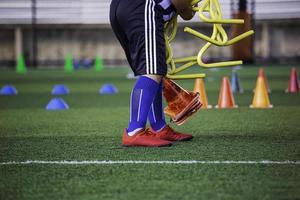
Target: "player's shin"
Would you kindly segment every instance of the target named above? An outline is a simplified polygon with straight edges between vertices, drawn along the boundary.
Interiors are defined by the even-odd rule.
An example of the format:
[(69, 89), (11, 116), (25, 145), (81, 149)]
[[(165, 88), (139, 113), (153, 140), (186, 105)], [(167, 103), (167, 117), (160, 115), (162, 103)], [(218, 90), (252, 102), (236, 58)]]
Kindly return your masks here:
[(149, 111), (156, 94), (159, 87), (159, 84), (154, 80), (145, 76), (141, 76), (137, 81), (133, 89), (131, 94), (130, 105), (130, 119), (129, 124), (127, 130), (128, 135), (133, 135), (140, 130), (145, 128)]

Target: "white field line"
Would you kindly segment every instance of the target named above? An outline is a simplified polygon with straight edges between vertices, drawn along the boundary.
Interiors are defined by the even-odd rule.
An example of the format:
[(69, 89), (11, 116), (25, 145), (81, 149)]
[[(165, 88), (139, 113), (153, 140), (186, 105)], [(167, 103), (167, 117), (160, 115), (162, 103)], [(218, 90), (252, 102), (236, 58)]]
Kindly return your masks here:
[(127, 164), (181, 164), (185, 165), (194, 164), (215, 164), (226, 165), (231, 164), (254, 165), (258, 165), (256, 164), (263, 165), (300, 165), (300, 161), (288, 161), (290, 160), (282, 161), (273, 161), (269, 160), (253, 161), (232, 161), (234, 160), (225, 161), (219, 160), (221, 161), (216, 161), (186, 160), (170, 161), (166, 160), (158, 161), (153, 161), (131, 160), (115, 160), (117, 161), (109, 160), (93, 160), (79, 161), (75, 160), (71, 161), (66, 160), (56, 161), (30, 160), (26, 160), (28, 161), (18, 161), (0, 162), (0, 165), (55, 165), (104, 165)]

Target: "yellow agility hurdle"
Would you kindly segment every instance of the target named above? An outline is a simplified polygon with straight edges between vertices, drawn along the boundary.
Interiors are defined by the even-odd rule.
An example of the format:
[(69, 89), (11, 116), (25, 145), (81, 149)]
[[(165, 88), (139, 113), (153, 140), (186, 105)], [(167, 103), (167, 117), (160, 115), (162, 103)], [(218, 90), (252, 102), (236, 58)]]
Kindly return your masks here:
[[(222, 25), (223, 24), (243, 24), (245, 20), (237, 19), (224, 19), (222, 15), (221, 8), (218, 0), (194, 0), (190, 3), (193, 7), (193, 10), (198, 14), (201, 21), (208, 23), (213, 24), (213, 31), (210, 37), (203, 34), (191, 28), (187, 27), (184, 28), (184, 31), (190, 34), (207, 42), (199, 51), (198, 55), (189, 57), (179, 58), (174, 58), (171, 46), (171, 44), (174, 40), (176, 36), (178, 25), (178, 16), (174, 17), (171, 21), (165, 24), (164, 36), (166, 43), (166, 52), (167, 62), (169, 69), (167, 74), (167, 78), (174, 79), (181, 79), (202, 78), (206, 77), (204, 73), (194, 74), (189, 74), (175, 75), (197, 64), (203, 68), (214, 68), (240, 65), (244, 62), (240, 60), (234, 61), (230, 61), (211, 63), (204, 63), (202, 60), (203, 56), (208, 49), (211, 45), (222, 46), (228, 46), (233, 44), (255, 33), (253, 30), (248, 31), (234, 38), (229, 40), (227, 34)], [(209, 17), (205, 16), (207, 12)], [(180, 67), (176, 65), (181, 64)], [(200, 4), (198, 7), (198, 3)]]

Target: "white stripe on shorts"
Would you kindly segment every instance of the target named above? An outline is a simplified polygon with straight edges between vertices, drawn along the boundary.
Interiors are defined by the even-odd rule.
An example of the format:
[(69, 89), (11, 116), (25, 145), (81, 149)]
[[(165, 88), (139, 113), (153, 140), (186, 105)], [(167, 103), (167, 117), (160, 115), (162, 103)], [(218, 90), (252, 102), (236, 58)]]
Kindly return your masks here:
[(146, 73), (149, 74), (156, 74), (157, 72), (157, 64), (156, 45), (156, 32), (155, 13), (155, 1), (153, 0), (146, 0), (145, 11), (145, 41), (146, 61)]
[(157, 68), (156, 64), (157, 66), (156, 57), (156, 30), (155, 15), (155, 2), (156, 1), (152, 0), (153, 3), (152, 8), (152, 18), (153, 28), (152, 26), (153, 34), (153, 73), (156, 74), (157, 72)]

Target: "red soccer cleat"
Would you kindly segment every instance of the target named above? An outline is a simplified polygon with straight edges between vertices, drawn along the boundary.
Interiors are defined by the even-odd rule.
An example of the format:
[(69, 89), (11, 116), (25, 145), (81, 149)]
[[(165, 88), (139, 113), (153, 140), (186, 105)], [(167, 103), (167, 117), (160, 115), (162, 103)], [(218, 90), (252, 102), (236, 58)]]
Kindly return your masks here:
[(156, 137), (156, 135), (147, 130), (143, 129), (134, 135), (132, 136), (128, 136), (126, 129), (124, 129), (123, 134), (123, 146), (126, 147), (142, 146), (145, 147), (162, 147), (171, 146), (172, 144), (170, 141), (164, 140)]
[(193, 139), (193, 136), (189, 134), (186, 134), (180, 133), (172, 129), (170, 126), (166, 125), (162, 130), (156, 133), (153, 129), (148, 130), (157, 136), (155, 137), (159, 137), (157, 138), (170, 141), (187, 141)]

